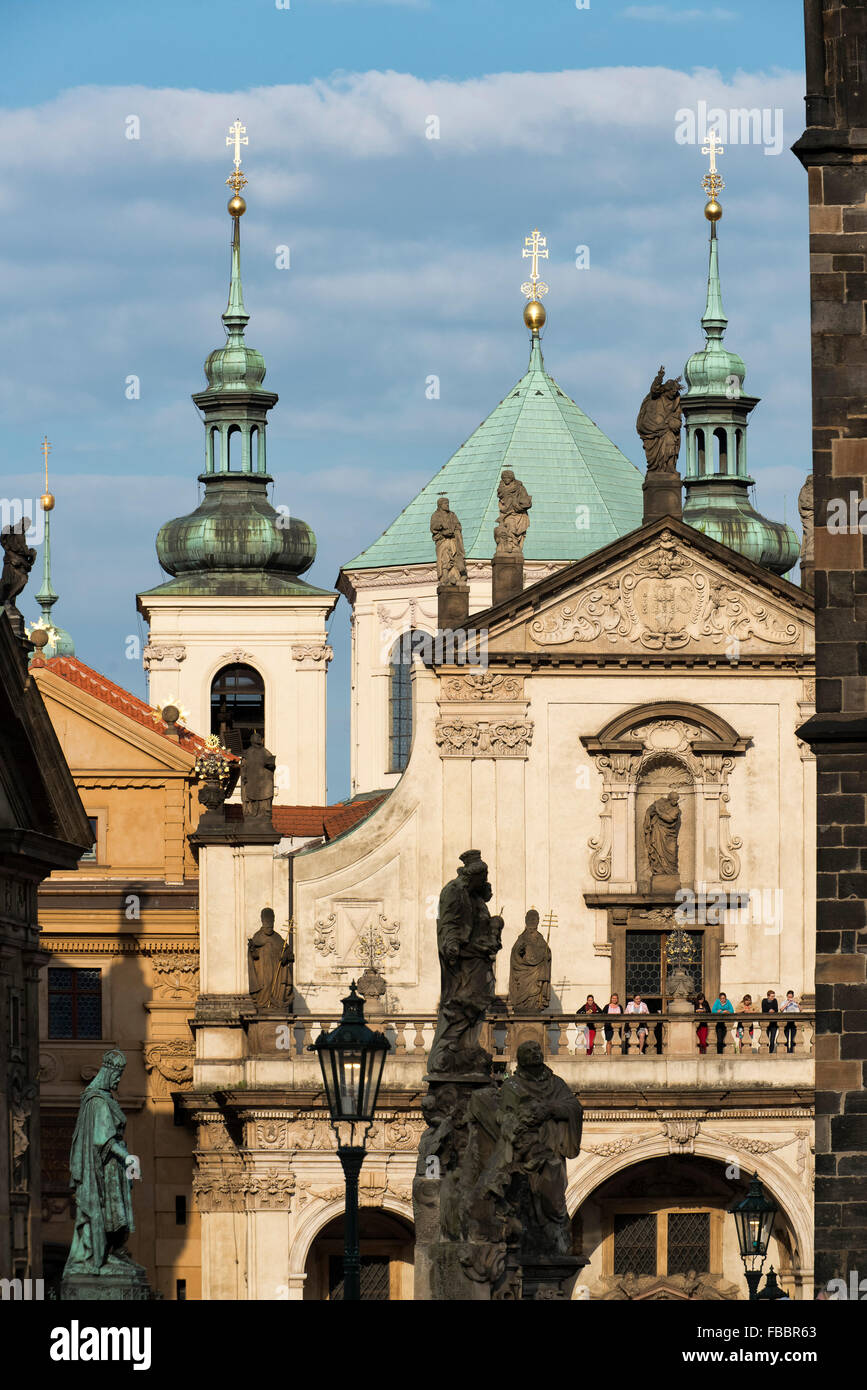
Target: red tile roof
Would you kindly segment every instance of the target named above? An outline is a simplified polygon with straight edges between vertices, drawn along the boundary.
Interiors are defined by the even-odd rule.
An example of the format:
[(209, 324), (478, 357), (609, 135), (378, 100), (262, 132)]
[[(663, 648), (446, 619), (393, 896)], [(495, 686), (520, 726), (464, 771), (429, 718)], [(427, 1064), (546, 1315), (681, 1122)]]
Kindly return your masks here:
[[(340, 803), (329, 806), (297, 806), (275, 805), (272, 810), (272, 819), (275, 830), (287, 837), (322, 837), (328, 842), (367, 817), (386, 798), (384, 794), (348, 803)], [(242, 820), (242, 808), (238, 805), (226, 805), (226, 820)]]
[[(154, 717), (154, 711), (147, 703), (106, 678), (73, 656), (55, 656), (46, 661), (43, 657), (34, 656), (30, 663), (30, 669), (46, 668), (142, 725), (163, 735), (168, 727), (164, 721)], [(180, 725), (179, 748), (196, 756), (207, 747), (203, 738)], [(233, 760), (233, 755), (229, 752), (226, 757)]]

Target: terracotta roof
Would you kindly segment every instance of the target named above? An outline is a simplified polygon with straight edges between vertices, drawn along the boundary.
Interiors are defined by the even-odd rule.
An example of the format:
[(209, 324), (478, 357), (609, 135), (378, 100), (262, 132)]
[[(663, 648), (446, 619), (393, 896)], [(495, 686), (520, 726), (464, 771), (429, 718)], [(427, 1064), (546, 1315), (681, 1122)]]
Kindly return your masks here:
[[(165, 734), (168, 727), (163, 720), (154, 717), (154, 711), (147, 703), (103, 676), (74, 657), (58, 656), (46, 660), (35, 655), (30, 662), (30, 669), (46, 668), (140, 724), (160, 734)], [(196, 755), (205, 750), (206, 746), (204, 739), (181, 725), (178, 746), (186, 752)], [(226, 753), (228, 759), (233, 760), (234, 755)]]
[[(287, 837), (322, 837), (327, 841), (332, 840), (364, 819), (384, 800), (387, 792), (377, 796), (329, 806), (297, 806), (277, 805), (272, 808), (272, 819), (275, 830)], [(242, 820), (242, 808), (238, 805), (226, 805), (226, 819), (233, 821)]]

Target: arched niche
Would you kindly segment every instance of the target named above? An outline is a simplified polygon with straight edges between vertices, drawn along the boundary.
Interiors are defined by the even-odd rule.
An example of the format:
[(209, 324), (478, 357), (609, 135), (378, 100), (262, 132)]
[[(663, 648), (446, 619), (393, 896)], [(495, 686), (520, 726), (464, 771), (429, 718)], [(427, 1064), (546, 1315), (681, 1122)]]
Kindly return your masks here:
[(679, 824), (675, 821), (671, 838), (676, 845), (676, 861), (669, 876), (677, 880), (676, 884), (668, 884), (669, 888), (693, 883), (695, 879), (695, 797), (694, 779), (685, 763), (665, 753), (650, 755), (640, 769), (635, 793), (637, 878), (640, 892), (648, 892), (654, 889), (654, 879), (665, 875), (665, 870), (652, 863), (648, 822), (650, 809), (660, 803), (662, 815), (671, 815), (666, 805), (672, 795), (677, 796), (677, 807), (672, 807), (675, 817), (679, 812)]

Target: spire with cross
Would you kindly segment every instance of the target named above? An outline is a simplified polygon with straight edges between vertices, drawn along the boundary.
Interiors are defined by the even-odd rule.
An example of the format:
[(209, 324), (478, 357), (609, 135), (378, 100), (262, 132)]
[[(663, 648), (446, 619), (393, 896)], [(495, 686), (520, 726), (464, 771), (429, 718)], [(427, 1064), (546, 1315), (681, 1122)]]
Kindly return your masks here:
[(226, 140), (226, 146), (234, 146), (234, 170), (225, 183), (232, 188), (235, 195), (239, 195), (241, 188), (246, 185), (247, 181), (241, 170), (241, 146), (249, 143), (245, 128), (242, 124), (239, 116), (229, 130)]
[(725, 153), (716, 128), (712, 127), (707, 134), (707, 144), (702, 146), (702, 154), (709, 156), (709, 169), (702, 181), (702, 185), (709, 198), (714, 201), (718, 199), (718, 194), (724, 189), (725, 184), (716, 167), (716, 155)]
[(531, 266), (530, 279), (522, 284), (521, 291), (529, 300), (538, 301), (549, 292), (549, 287), (539, 276), (538, 263), (540, 259), (548, 259), (549, 255), (545, 237), (540, 236), (538, 229), (534, 229), (531, 236), (525, 237), (522, 255), (524, 259), (531, 259)]

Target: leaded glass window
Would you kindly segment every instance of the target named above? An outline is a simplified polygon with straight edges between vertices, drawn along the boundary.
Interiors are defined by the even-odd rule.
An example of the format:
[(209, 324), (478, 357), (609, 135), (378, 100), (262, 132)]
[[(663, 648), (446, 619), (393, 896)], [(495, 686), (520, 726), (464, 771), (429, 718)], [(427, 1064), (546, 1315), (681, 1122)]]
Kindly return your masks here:
[(703, 976), (703, 933), (679, 929), (675, 932), (626, 931), (626, 961), (625, 992), (627, 1000), (637, 992), (641, 994), (652, 1008), (660, 1007), (664, 991), (663, 987), (670, 967), (674, 962), (672, 952), (677, 947), (678, 962), (690, 977), (695, 992), (701, 991)]
[(95, 969), (48, 968), (48, 1038), (63, 1038), (100, 1039), (102, 1035), (101, 990), (101, 970)]
[(680, 1212), (668, 1214), (668, 1274), (688, 1274), (691, 1270), (700, 1273), (708, 1273), (710, 1269), (710, 1212)]
[(614, 1215), (614, 1274), (655, 1275), (657, 1271), (657, 1218), (655, 1213), (623, 1213)]
[(422, 645), (429, 641), (427, 634), (414, 630), (403, 633), (392, 647), (389, 701), (389, 772), (403, 772), (408, 762), (412, 739), (412, 713), (411, 668), (413, 655), (422, 651)]

